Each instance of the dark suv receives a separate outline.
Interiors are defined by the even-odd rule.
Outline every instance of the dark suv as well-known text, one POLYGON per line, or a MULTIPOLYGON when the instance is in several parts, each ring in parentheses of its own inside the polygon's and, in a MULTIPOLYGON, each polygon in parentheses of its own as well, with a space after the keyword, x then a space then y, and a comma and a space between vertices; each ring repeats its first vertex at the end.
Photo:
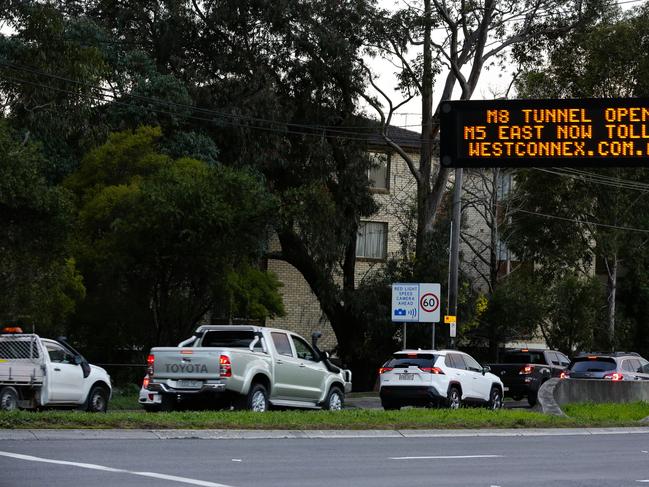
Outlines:
POLYGON ((501 379, 505 387, 505 396, 512 397, 515 401, 526 397, 530 407, 536 404, 538 391, 542 384, 551 378, 559 376, 571 362, 565 355, 558 351, 542 349, 524 349, 508 349, 502 354, 500 364, 489 364, 491 371, 501 379))
POLYGON ((580 354, 573 358, 571 365, 561 376, 565 378, 582 379, 604 379, 616 381, 627 380, 649 380, 649 362, 638 354, 633 352, 614 352, 610 353, 594 352, 580 354))

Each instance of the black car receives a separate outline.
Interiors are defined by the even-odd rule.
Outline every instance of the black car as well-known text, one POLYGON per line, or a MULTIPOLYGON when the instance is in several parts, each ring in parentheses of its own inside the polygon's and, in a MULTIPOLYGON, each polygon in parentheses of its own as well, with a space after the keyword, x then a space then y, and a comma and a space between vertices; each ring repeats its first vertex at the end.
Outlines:
POLYGON ((567 368, 570 362, 567 356, 558 351, 542 349, 509 349, 504 352, 501 362, 496 364, 489 364, 492 373, 498 376, 502 381, 505 387, 505 396, 512 397, 515 401, 526 397, 529 405, 534 406, 537 401, 538 390, 543 383, 552 377, 560 377, 562 372, 567 368))

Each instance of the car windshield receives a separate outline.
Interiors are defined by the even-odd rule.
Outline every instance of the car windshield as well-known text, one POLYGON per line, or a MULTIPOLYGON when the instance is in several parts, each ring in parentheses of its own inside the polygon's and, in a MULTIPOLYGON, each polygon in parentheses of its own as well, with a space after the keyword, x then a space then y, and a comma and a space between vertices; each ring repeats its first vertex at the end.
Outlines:
POLYGON ((414 356, 400 355, 395 355, 384 367, 399 368, 405 368, 412 366, 423 368, 432 368, 438 356, 431 354, 418 354, 414 356))
POLYGON ((612 359, 603 358, 591 359, 586 358, 582 359, 576 359, 570 368, 571 371, 576 372, 601 372, 608 371, 616 369, 616 362, 612 359))
POLYGON ((504 354, 503 362, 507 364, 544 364, 546 363, 542 352, 512 352, 504 354))

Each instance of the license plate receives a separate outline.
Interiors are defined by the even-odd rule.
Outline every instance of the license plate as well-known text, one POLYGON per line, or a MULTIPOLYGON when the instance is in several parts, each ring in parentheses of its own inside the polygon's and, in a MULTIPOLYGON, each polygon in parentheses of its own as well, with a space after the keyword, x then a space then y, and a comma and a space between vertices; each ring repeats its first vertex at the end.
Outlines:
POLYGON ((399 379, 402 380, 413 380, 414 378, 414 374, 408 373, 401 373, 403 374, 399 374, 399 379))
POLYGON ((202 381, 194 380, 181 380, 177 381, 177 387, 182 388, 200 388, 202 385, 202 381))
POLYGON ((504 387, 504 391, 509 391, 509 387, 504 387))

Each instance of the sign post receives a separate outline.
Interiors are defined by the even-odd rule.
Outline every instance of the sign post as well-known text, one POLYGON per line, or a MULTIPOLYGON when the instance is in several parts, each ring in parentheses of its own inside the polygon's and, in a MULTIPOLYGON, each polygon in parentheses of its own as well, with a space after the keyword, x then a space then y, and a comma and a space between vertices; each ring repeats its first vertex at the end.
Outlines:
POLYGON ((444 317, 444 323, 449 324, 449 335, 450 337, 455 338, 456 336, 456 332, 457 316, 447 315, 445 316, 444 317))

